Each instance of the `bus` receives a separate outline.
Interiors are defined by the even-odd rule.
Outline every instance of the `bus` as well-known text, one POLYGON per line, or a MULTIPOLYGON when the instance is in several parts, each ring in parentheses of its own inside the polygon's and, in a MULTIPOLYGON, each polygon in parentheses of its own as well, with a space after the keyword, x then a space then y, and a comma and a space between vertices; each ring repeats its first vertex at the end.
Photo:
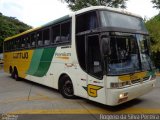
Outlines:
POLYGON ((143 19, 139 16, 126 11, 125 10, 109 8, 104 6, 93 6, 75 12, 50 22, 40 27, 26 31, 11 37, 6 38, 4 41, 4 71, 10 74, 15 79, 24 78, 24 80, 28 80, 59 90, 63 97, 68 98, 73 98, 77 96, 106 105, 113 106, 121 104, 131 100, 151 91, 155 87, 156 81, 155 68, 152 62, 151 57, 150 40, 148 32, 144 25, 143 19))

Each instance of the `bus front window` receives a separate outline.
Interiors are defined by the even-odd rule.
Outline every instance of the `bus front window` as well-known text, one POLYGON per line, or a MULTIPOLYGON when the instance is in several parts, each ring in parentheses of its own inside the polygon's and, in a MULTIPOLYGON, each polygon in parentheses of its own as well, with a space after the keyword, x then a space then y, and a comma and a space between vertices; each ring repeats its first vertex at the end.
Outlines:
POLYGON ((149 37, 144 35, 138 34, 137 33, 136 37, 139 43, 140 47, 140 54, 141 58, 142 70, 150 70, 154 69, 154 66, 152 62, 150 57, 151 55, 150 46, 149 37))
POLYGON ((138 31, 148 32, 147 31, 144 25, 143 19, 136 17, 123 14, 114 12, 106 11, 100 11, 100 18, 101 26, 104 27, 110 27, 114 28, 118 29, 116 28, 130 29, 138 31))
MULTIPOLYGON (((109 51, 107 50, 107 51, 107 53, 104 52, 105 50, 106 49, 108 49, 106 46, 103 46, 104 59, 105 59, 106 67, 108 75, 117 75, 131 73, 135 72, 140 70, 140 66, 138 53, 139 53, 138 49, 138 45, 134 36, 113 36, 115 37, 110 37, 110 39, 108 43, 109 47, 109 51)), ((102 42, 103 44, 103 40, 102 38, 102 42)))

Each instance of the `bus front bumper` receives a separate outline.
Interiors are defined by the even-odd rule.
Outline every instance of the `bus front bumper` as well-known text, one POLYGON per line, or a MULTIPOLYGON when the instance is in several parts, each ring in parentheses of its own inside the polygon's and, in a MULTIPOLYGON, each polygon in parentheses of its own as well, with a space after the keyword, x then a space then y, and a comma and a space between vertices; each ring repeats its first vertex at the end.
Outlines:
POLYGON ((155 79, 153 80, 147 81, 140 84, 134 85, 126 88, 116 89, 107 89, 107 105, 113 106, 118 105, 133 99, 145 94, 146 93, 150 92, 155 86, 156 85, 156 81, 155 79))

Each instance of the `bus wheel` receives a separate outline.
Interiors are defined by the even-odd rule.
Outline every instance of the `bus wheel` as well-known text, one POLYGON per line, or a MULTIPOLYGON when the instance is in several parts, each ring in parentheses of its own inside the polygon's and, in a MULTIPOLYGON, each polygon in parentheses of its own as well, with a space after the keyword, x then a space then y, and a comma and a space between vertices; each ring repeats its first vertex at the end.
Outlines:
POLYGON ((17 81, 19 81, 19 78, 17 69, 15 69, 14 72, 14 79, 17 81))
POLYGON ((63 97, 69 99, 74 98, 74 94, 73 85, 69 77, 68 76, 64 76, 59 80, 61 81, 60 90, 61 93, 63 97))
POLYGON ((11 74, 11 76, 14 80, 15 75, 14 74, 14 70, 11 74))
POLYGON ((9 73, 12 75, 13 70, 11 66, 9 68, 9 73))
POLYGON ((16 72, 14 75, 15 80, 18 81, 19 79, 18 74, 16 72))
POLYGON ((12 78, 14 78, 14 73, 12 67, 10 65, 9 72, 12 78))

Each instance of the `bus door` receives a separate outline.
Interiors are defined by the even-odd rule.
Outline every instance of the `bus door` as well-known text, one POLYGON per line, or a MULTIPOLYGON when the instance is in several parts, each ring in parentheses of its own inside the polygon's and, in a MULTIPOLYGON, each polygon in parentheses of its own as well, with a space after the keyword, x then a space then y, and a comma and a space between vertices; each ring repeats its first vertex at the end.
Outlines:
POLYGON ((96 35, 87 35, 86 38, 86 53, 87 51, 86 58, 86 63, 87 63, 86 65, 88 74, 87 75, 87 82, 88 80, 87 84, 88 96, 90 100, 97 101, 103 103, 105 102, 105 98, 104 100, 105 94, 104 84, 103 75, 102 59, 100 50, 99 35, 95 34, 96 35))

